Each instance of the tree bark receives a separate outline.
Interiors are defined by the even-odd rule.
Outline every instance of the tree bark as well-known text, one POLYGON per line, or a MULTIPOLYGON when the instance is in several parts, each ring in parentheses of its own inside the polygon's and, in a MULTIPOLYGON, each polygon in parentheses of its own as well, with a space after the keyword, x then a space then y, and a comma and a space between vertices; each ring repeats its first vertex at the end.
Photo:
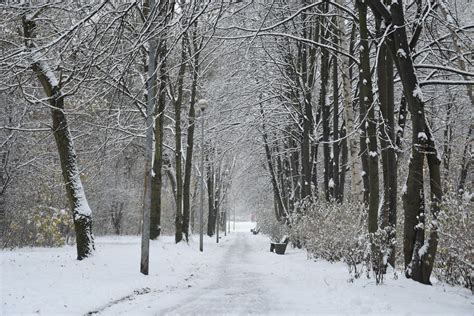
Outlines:
POLYGON ((376 15, 383 17, 385 24, 395 26, 390 34, 388 44, 399 73, 412 119, 412 150, 407 181, 403 196, 405 214, 404 237, 404 256, 406 276, 424 284, 430 284, 430 277, 437 249, 438 238, 436 221, 442 194, 440 175, 440 162, 432 134, 426 120, 422 93, 413 63, 412 55, 407 38, 403 6, 403 0, 392 1, 389 12, 380 0, 371 0, 372 9, 376 15), (425 241, 426 210, 424 198, 423 183, 423 168, 425 154, 428 162, 430 178, 431 203, 432 219, 428 226, 430 231, 429 238, 425 241))
MULTIPOLYGON (((330 147, 329 143, 330 133, 330 105, 327 99, 327 87, 329 79, 329 53, 327 49, 323 48, 321 50, 321 79, 319 101, 319 105, 321 109, 322 113, 322 123, 323 133, 322 137, 323 143, 324 175, 324 182, 323 187, 326 200, 329 201, 330 197, 329 183, 332 170, 330 154, 330 147)), ((321 42, 326 42, 327 34, 324 34, 321 38, 321 42)))
POLYGON ((196 118, 195 113, 195 109, 197 85, 199 70, 199 62, 200 46, 198 47, 196 43, 196 30, 194 29, 192 36, 192 41, 194 49, 193 67, 192 74, 190 105, 188 115, 188 119, 186 156, 184 172, 183 195, 183 230, 186 240, 189 241, 190 205, 190 190, 192 170, 193 151, 194 143, 194 134, 196 118))
MULTIPOLYGON (((264 143, 266 157, 267 163, 269 169, 271 180, 275 201, 277 208, 278 212, 276 212, 276 216, 278 221, 282 221, 287 215, 287 211, 284 206, 284 204, 278 183, 277 176, 274 166, 272 158, 271 152, 268 141, 268 137, 265 129, 265 125, 266 124, 262 123, 262 135, 264 143)), ((264 121, 264 114, 263 109, 264 108, 260 107, 261 116, 264 121)))
MULTIPOLYGON (((394 93, 393 68, 393 60, 385 44, 382 44, 378 52, 377 67, 377 82, 379 94, 380 111, 382 118, 382 127, 380 130, 380 136, 382 159, 383 181, 383 201, 381 214, 381 227, 388 230, 388 242, 394 241, 396 234, 397 200, 397 164, 395 148, 396 137, 395 132, 394 93)), ((393 268, 395 264, 395 243, 391 243, 390 252, 388 262, 393 268)), ((379 36, 383 36, 385 29, 378 29, 379 36)))
POLYGON ((361 41, 360 56, 361 72, 360 91, 360 100, 361 108, 364 106, 367 110, 367 124, 366 133, 368 144, 369 199, 368 222, 368 227, 369 233, 375 233, 378 228, 379 185, 378 161, 377 130, 377 124, 375 116, 375 108, 373 100, 372 85, 370 66, 367 23, 367 2, 358 1, 359 20, 361 41))
MULTIPOLYGON (((346 138, 349 147, 348 158, 350 162, 351 176, 351 190, 357 201, 362 205, 364 198, 362 178, 362 167, 358 152, 360 149, 359 143, 360 139, 357 135, 356 129, 354 125, 354 115, 352 95, 351 74, 350 61, 348 57, 340 55, 341 64, 341 73, 343 89, 343 97, 344 115, 346 138)), ((352 51, 350 45, 352 42, 352 35, 351 37, 350 44, 346 35, 343 16, 339 16, 336 20, 341 40, 340 41, 343 51, 352 51)), ((337 0, 337 3, 342 6, 344 5, 342 0, 337 0)))
POLYGON ((185 36, 183 36, 181 52, 181 64, 178 72, 177 89, 177 95, 175 100, 173 101, 175 114, 175 149, 176 195, 176 206, 175 229, 175 241, 176 243, 180 242, 183 238, 183 188, 182 165, 182 143, 181 120, 181 111, 183 92, 184 77, 186 66, 186 49, 185 36))
POLYGON ((344 201, 345 184, 346 178, 346 173, 348 161, 348 149, 347 142, 346 127, 344 122, 341 127, 340 135, 341 141, 340 140, 341 154, 341 167, 339 170, 339 188, 340 186, 339 192, 340 202, 344 201))
POLYGON ((215 198, 214 193, 215 180, 214 168, 211 162, 210 155, 212 154, 212 150, 210 147, 206 158, 208 171, 207 172, 207 178, 208 200, 208 218, 207 235, 210 237, 214 236, 216 217, 216 211, 214 201, 215 198))
POLYGON ((333 145, 332 143, 333 149, 332 167, 333 169, 332 173, 333 177, 333 198, 338 202, 342 202, 340 194, 339 173, 339 159, 340 151, 339 128, 339 94, 338 71, 338 65, 337 58, 336 55, 333 59, 333 145))
MULTIPOLYGON (((33 53, 31 60, 31 67, 42 86, 51 106, 52 126, 54 136, 59 155, 63 178, 65 184, 68 201, 72 213, 74 226, 76 237, 77 259, 81 260, 91 255, 94 249, 94 239, 92 231, 92 212, 88 204, 80 176, 80 172, 72 136, 69 127, 67 119, 64 113, 64 97, 60 83, 47 63, 33 53)), ((26 48, 30 51, 36 49, 36 45, 33 41, 36 23, 24 15, 22 21, 26 48)))
POLYGON ((472 147, 472 143, 473 143, 472 139, 473 123, 471 123, 466 139, 466 144, 464 149, 462 158, 460 174, 459 178, 458 191, 461 195, 464 192, 465 184, 472 159, 471 157, 472 147))
MULTIPOLYGON (((301 150, 301 159, 303 183, 302 184, 302 198, 310 197, 312 194, 311 186, 312 180, 311 174, 313 169, 312 166, 311 147, 311 138, 313 134, 314 127, 314 123, 312 105, 312 90, 314 82, 314 68, 316 60, 316 51, 314 47, 309 48, 303 47, 301 53, 301 69, 303 98, 303 115, 302 119, 303 123, 303 138, 301 150)), ((302 11, 302 26, 303 38, 312 38, 313 34, 313 31, 307 20, 309 16, 306 11, 302 11)))
POLYGON ((166 63, 165 59, 166 49, 166 42, 162 42, 162 46, 160 49, 160 58, 159 81, 157 108, 155 116, 155 127, 154 131, 155 145, 154 161, 153 166, 154 175, 152 178, 151 189, 152 187, 151 196, 150 227, 150 239, 155 239, 159 237, 161 233, 161 204, 163 180, 163 166, 164 162, 163 155, 163 146, 164 134, 163 130, 164 126, 164 113, 166 105, 166 63))

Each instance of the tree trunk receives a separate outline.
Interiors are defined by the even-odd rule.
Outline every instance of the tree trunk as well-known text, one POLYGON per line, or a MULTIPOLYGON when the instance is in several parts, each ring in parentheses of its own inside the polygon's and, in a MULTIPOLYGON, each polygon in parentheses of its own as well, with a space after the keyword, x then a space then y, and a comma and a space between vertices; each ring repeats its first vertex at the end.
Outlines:
MULTIPOLYGON (((324 172, 324 191, 326 200, 329 201, 330 199, 330 193, 329 186, 330 176, 332 172, 330 153, 329 136, 330 138, 330 128, 329 124, 330 120, 330 105, 327 99, 327 87, 329 79, 329 53, 327 49, 323 48, 321 50, 321 81, 319 101, 319 105, 321 109, 322 113, 322 123, 323 133, 322 137, 323 143, 324 172)), ((321 37, 321 41, 326 42, 327 35, 326 34, 321 37)))
MULTIPOLYGON (((303 92, 303 115, 302 119, 303 123, 303 138, 301 150, 301 159, 302 175, 303 179, 302 184, 302 198, 311 197, 312 193, 311 187, 312 179, 311 175, 312 171, 311 142, 314 127, 312 105, 312 91, 314 80, 314 71, 316 51, 314 47, 312 48, 303 48, 301 54, 300 60, 301 64, 302 88, 303 92)), ((307 12, 303 10, 302 15, 302 26, 303 38, 312 38, 313 33, 310 25, 309 30, 307 21, 308 17, 307 12)))
MULTIPOLYGON (((348 57, 340 55, 341 64, 341 71, 343 90, 343 98, 344 114, 346 137, 349 147, 348 158, 350 162, 351 176, 351 193, 355 196, 357 201, 362 205, 364 198, 364 193, 361 173, 362 169, 361 161, 359 159, 359 139, 354 123, 354 114, 352 97, 350 61, 348 57)), ((349 41, 346 35, 344 23, 344 20, 341 16, 336 19, 339 34, 341 38, 340 43, 343 51, 347 52, 352 51, 350 44, 352 44, 352 38, 349 44, 349 41)), ((337 0, 337 3, 342 6, 344 5, 342 0, 337 0)))
POLYGON ((186 156, 184 172, 183 195, 183 230, 186 240, 189 241, 190 205, 190 190, 192 170, 192 165, 194 141, 194 134, 196 118, 195 113, 196 94, 199 69, 199 53, 200 47, 197 47, 196 42, 196 32, 194 29, 192 37, 192 42, 195 49, 194 53, 192 78, 190 104, 188 116, 187 141, 186 152, 186 156))
MULTIPOLYGON (((52 127, 59 155, 62 172, 69 204, 72 213, 74 226, 76 235, 77 259, 81 260, 91 255, 94 249, 94 240, 92 232, 92 213, 85 194, 80 176, 80 172, 72 136, 69 127, 64 111, 64 97, 58 80, 47 63, 33 55, 31 66, 42 86, 51 106, 52 127)), ((36 26, 35 22, 24 16, 22 21, 26 47, 29 51, 36 49, 36 45, 32 42, 33 32, 36 26)))
POLYGON ((214 178, 214 169, 210 160, 210 156, 212 151, 210 147, 207 158, 208 167, 207 178, 208 200, 209 211, 208 212, 208 218, 207 235, 211 238, 214 234, 215 225, 216 217, 216 213, 214 201, 214 187, 215 183, 214 178))
POLYGON ((472 148, 472 139, 473 123, 471 123, 467 136, 465 144, 466 144, 464 149, 462 158, 460 174, 459 178, 458 191, 461 195, 464 191, 465 184, 467 177, 467 176, 470 166, 472 160, 471 156, 472 148))
POLYGON ((450 95, 450 99, 447 105, 446 110, 446 115, 445 126, 443 134, 444 134, 443 155, 444 179, 444 190, 448 190, 448 188, 450 173, 451 147, 451 143, 453 135, 452 124, 452 117, 451 113, 453 105, 454 99, 450 95))
POLYGON ((406 276, 424 284, 430 284, 429 280, 437 249, 438 237, 436 220, 442 195, 440 176, 440 163, 431 131, 426 121, 422 93, 413 63, 411 50, 410 50, 406 33, 406 22, 404 17, 403 0, 392 1, 389 12, 380 0, 371 0, 372 9, 376 15, 383 17, 385 24, 394 26, 393 32, 390 34, 388 44, 399 73, 408 105, 412 120, 412 150, 407 181, 403 196, 405 213, 404 238, 404 258, 406 270, 406 276), (427 156, 430 178, 432 220, 429 226, 430 232, 429 239, 425 241, 425 217, 426 212, 423 187, 423 167, 425 154, 427 156))
POLYGON ((369 200, 368 223, 368 229, 369 233, 376 233, 378 226, 379 186, 378 161, 377 130, 377 124, 375 116, 375 108, 373 100, 372 85, 370 66, 367 23, 367 3, 359 1, 358 4, 361 45, 360 52, 361 74, 361 81, 359 82, 361 90, 360 95, 360 100, 361 108, 365 107, 367 110, 367 128, 366 128, 368 144, 369 200))
POLYGON ((163 130, 164 126, 164 113, 166 105, 166 65, 165 61, 166 47, 166 43, 162 41, 162 46, 160 49, 160 60, 159 79, 158 102, 157 100, 158 105, 155 117, 155 128, 154 132, 155 144, 155 148, 153 168, 154 174, 152 178, 151 189, 152 187, 151 196, 150 233, 150 239, 155 239, 159 237, 161 233, 161 205, 163 176, 163 146, 164 134, 163 130))
POLYGON ((338 72, 338 64, 336 55, 333 59, 333 145, 333 153, 332 164, 333 172, 332 170, 333 186, 333 197, 337 202, 342 202, 340 194, 339 171, 339 156, 340 152, 339 129, 339 95, 338 72))
MULTIPOLYGON (((178 74, 177 89, 177 96, 173 103, 174 103, 175 119, 175 151, 176 185, 176 206, 175 229, 175 242, 178 243, 183 239, 183 234, 184 230, 183 225, 183 188, 182 165, 182 148, 181 115, 181 111, 183 92, 184 77, 186 66, 186 36, 184 36, 182 41, 181 56, 181 63, 178 74)), ((188 216, 188 224, 189 222, 189 214, 188 216)))
POLYGON ((341 139, 340 143, 341 153, 341 167, 339 170, 339 191, 338 196, 340 197, 340 201, 343 202, 344 200, 345 184, 346 178, 346 174, 348 159, 348 150, 347 141, 346 128, 344 122, 341 127, 340 136, 341 139))
MULTIPOLYGON (((382 158, 383 182, 384 195, 382 207, 381 218, 382 228, 388 229, 388 234, 389 242, 395 240, 396 234, 397 202, 397 164, 395 148, 396 137, 395 133, 394 100, 393 63, 392 58, 385 44, 381 45, 378 53, 377 68, 378 87, 380 107, 382 118, 382 127, 380 131, 380 137, 382 158)), ((395 244, 391 242, 390 253, 388 262, 393 268, 395 264, 395 244)), ((378 33, 380 37, 385 33, 385 29, 380 29, 378 33)))
MULTIPOLYGON (((275 204, 276 202, 278 212, 277 214, 277 221, 282 221, 283 218, 287 216, 287 211, 284 207, 284 205, 280 190, 278 184, 277 177, 274 166, 270 149, 268 142, 268 137, 265 130, 265 125, 266 124, 262 123, 262 128, 263 132, 262 135, 264 143, 266 158, 270 174, 274 197, 276 199, 275 204)), ((264 114, 263 109, 264 108, 260 107, 261 116, 264 121, 264 114)))

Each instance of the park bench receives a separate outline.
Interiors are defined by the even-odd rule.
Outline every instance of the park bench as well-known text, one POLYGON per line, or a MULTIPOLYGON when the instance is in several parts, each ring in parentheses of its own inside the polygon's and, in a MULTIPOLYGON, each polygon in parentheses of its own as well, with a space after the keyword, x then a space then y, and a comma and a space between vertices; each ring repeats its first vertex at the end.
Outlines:
POLYGON ((281 242, 271 242, 270 248, 270 252, 274 252, 277 254, 284 255, 289 241, 289 237, 288 236, 284 236, 280 241, 281 242))
POLYGON ((257 228, 249 230, 255 235, 259 233, 260 229, 261 228, 257 228))

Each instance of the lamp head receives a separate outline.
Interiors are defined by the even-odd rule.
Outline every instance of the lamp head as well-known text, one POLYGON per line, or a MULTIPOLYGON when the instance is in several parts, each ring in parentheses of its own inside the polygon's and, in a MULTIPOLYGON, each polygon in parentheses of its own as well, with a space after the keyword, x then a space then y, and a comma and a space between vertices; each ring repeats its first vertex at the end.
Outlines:
POLYGON ((201 99, 198 101, 198 105, 200 109, 202 112, 206 110, 208 106, 208 101, 205 99, 201 99))

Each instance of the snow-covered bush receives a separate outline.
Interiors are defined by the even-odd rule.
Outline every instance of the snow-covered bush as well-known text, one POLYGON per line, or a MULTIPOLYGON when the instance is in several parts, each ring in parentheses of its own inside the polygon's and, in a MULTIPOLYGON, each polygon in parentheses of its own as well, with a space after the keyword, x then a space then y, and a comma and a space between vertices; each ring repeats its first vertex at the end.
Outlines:
POLYGON ((364 262, 367 244, 367 239, 364 234, 365 226, 365 217, 356 203, 347 203, 341 204, 319 200, 312 204, 307 203, 302 205, 299 212, 293 214, 290 221, 290 238, 293 243, 298 243, 305 248, 313 258, 319 258, 327 260, 331 262, 340 261, 346 262, 349 266, 350 271, 357 277, 361 274, 359 265, 364 262))
POLYGON ((393 235, 390 227, 379 229, 375 234, 367 234, 366 214, 358 204, 350 201, 341 204, 321 199, 313 203, 303 203, 300 207, 300 211, 293 214, 290 220, 290 238, 294 244, 299 244, 307 250, 311 257, 327 260, 331 262, 342 261, 348 265, 349 271, 354 278, 358 278, 365 271, 369 277, 370 272, 374 272, 377 283, 382 283, 391 249, 391 245, 395 243, 394 238, 388 238, 393 235))
POLYGON ((257 215, 257 227, 260 232, 270 237, 274 241, 279 241, 283 236, 287 234, 287 226, 277 221, 274 213, 270 210, 265 210, 261 209, 263 210, 258 211, 256 215, 257 215))
POLYGON ((434 273, 437 278, 452 285, 462 285, 473 290, 474 264, 474 251, 473 242, 474 238, 473 234, 474 230, 473 217, 473 201, 469 199, 464 199, 454 192, 449 192, 445 196, 438 219, 440 240, 439 241, 437 258, 435 262, 434 273))

